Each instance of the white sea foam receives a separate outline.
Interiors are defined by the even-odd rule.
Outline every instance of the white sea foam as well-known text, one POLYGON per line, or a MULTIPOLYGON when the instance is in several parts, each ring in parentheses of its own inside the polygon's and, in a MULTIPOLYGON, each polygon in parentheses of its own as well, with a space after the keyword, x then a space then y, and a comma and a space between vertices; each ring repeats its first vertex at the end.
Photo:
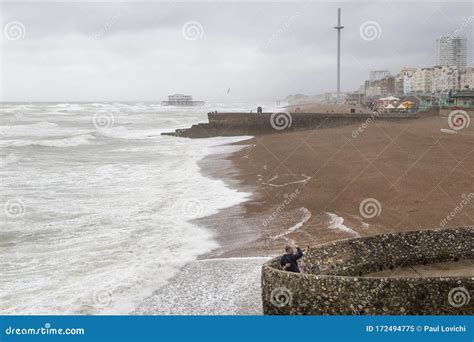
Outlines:
POLYGON ((19 159, 15 154, 11 153, 5 156, 0 157, 0 167, 4 167, 10 164, 12 164, 18 161, 19 159))
POLYGON ((276 181, 279 177, 280 176, 276 175, 270 179, 266 182, 262 182, 261 184, 274 187, 284 187, 292 184, 305 183, 312 178, 303 174, 301 175, 302 179, 296 181, 286 182, 279 184, 276 183, 276 181))
POLYGON ((4 146, 15 147, 37 146, 44 147, 72 147, 82 145, 86 145, 90 144, 92 139, 95 139, 95 137, 91 135, 87 134, 68 138, 60 139, 58 138, 54 139, 22 140, 18 139, 14 140, 4 140, 0 141, 0 144, 4 146))
POLYGON ((299 209, 298 208, 298 212, 302 217, 300 221, 294 225, 290 227, 285 231, 282 233, 272 237, 275 239, 283 237, 301 228, 311 217, 312 216, 310 211, 303 207, 299 209))
POLYGON ((344 223, 344 218, 332 213, 326 213, 329 217, 329 228, 332 229, 343 231, 347 233, 349 233, 355 236, 359 236, 359 233, 358 233, 349 227, 347 227, 344 223))
MULTIPOLYGON (((185 123, 197 114, 187 115, 184 111, 167 114, 162 108, 159 115, 149 115, 159 108, 155 105, 140 104, 132 115, 133 104, 38 105, 28 108, 30 112, 45 113, 35 119, 27 114, 28 124, 18 125, 2 143, 6 158, 10 163, 2 171, 1 204, 12 199, 23 205, 24 215, 17 218, 8 217, 4 211, 0 210, 0 268, 2 272, 0 299, 0 314, 126 314, 136 309, 137 304, 169 280, 187 263, 218 246, 212 233, 190 223, 189 219, 213 214, 218 210, 244 201, 251 195, 230 189, 222 181, 206 178, 201 175, 197 162, 208 154, 229 150, 215 146, 243 139, 238 137, 192 140, 157 136, 164 128, 159 124, 170 119, 185 123), (111 136, 103 135, 93 127, 91 120, 97 108, 115 109, 117 127, 113 127, 111 136), (66 126, 64 116, 53 114, 58 110, 75 111, 76 115, 69 116, 66 126), (95 132, 76 135, 69 134, 82 130, 95 132), (131 123, 126 127, 122 126, 123 121, 131 123), (18 156, 25 162, 16 163, 18 156)), ((9 105, 12 113, 20 111, 13 105, 9 105)))
POLYGON ((126 127, 122 126, 117 126, 119 127, 115 127, 104 129, 98 129, 97 132, 99 134, 106 137, 122 139, 153 139, 159 137, 163 131, 163 129, 149 129, 131 130, 126 127))
POLYGON ((92 132, 92 130, 88 129, 61 127, 57 123, 45 122, 44 121, 38 123, 23 125, 4 125, 0 126, 0 137, 4 138, 17 137, 42 137, 40 138, 52 137, 67 136, 84 134, 92 132))
POLYGON ((262 315, 262 310, 260 281, 261 265, 270 258, 248 257, 250 258, 234 258, 199 260, 190 263, 168 284, 156 291, 152 295, 142 302, 134 314, 140 314, 155 315, 159 314, 192 315, 262 315))

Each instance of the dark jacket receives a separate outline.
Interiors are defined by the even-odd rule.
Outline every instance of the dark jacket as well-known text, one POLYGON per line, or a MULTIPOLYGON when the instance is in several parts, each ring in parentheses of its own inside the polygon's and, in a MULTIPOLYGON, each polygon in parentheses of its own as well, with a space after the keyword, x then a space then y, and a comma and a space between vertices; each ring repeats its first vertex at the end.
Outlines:
POLYGON ((300 270, 297 261, 299 259, 303 256, 303 254, 302 250, 298 247, 297 248, 297 253, 295 254, 286 254, 281 257, 280 264, 284 270, 291 272, 300 273, 300 270), (287 263, 291 265, 289 267, 285 269, 284 267, 287 263))

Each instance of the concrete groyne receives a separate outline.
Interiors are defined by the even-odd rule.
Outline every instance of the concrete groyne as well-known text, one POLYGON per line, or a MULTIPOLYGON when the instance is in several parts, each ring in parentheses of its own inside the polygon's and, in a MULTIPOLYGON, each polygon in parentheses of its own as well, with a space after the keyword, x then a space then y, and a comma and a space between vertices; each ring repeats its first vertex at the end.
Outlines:
POLYGON ((396 121, 411 120, 426 116, 438 115, 438 108, 432 108, 426 112, 410 113, 297 113, 276 112, 252 113, 220 113, 214 112, 208 113, 208 123, 200 123, 186 129, 178 129, 173 132, 163 133, 163 135, 167 135, 192 138, 203 138, 217 136, 230 136, 253 135, 275 133, 294 130, 309 130, 321 128, 327 128, 355 124, 362 124, 376 120, 385 120, 396 121))
POLYGON ((474 313, 474 279, 471 275, 461 276, 442 276, 418 277, 398 276, 394 277, 363 275, 375 272, 413 265, 424 265, 445 262, 455 263, 461 260, 472 260, 474 256, 474 227, 461 227, 457 228, 423 230, 372 236, 338 241, 311 248, 304 258, 303 273, 292 273, 283 271, 279 264, 279 257, 264 264, 262 268, 262 296, 264 313, 270 315, 309 315, 342 314, 350 315, 359 314, 382 315, 465 315, 474 313))

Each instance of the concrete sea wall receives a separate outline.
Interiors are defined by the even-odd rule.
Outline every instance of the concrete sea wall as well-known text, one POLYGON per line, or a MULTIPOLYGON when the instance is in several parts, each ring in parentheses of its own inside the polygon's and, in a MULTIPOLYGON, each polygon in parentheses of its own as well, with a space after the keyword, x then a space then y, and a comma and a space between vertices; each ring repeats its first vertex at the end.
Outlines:
POLYGON ((454 262, 464 259, 474 259, 474 227, 460 227, 458 228, 426 230, 372 236, 338 241, 311 248, 304 258, 303 273, 298 274, 283 271, 279 264, 279 257, 264 264, 262 268, 262 296, 264 313, 271 315, 291 315, 295 314, 318 315, 330 314, 413 315, 449 315, 474 314, 474 280, 471 276, 457 277, 431 277, 425 278, 403 277, 362 277, 364 274, 406 266, 450 261, 454 262))
POLYGON ((438 108, 433 108, 425 112, 411 113, 310 113, 218 113, 214 112, 208 113, 208 123, 202 123, 194 125, 190 128, 186 129, 179 129, 174 132, 162 134, 177 136, 195 138, 202 138, 216 136, 226 136, 253 135, 275 133, 294 130, 305 130, 335 127, 354 124, 362 124, 370 122, 374 120, 384 120, 399 121, 416 119, 422 116, 429 116, 438 115, 438 108))

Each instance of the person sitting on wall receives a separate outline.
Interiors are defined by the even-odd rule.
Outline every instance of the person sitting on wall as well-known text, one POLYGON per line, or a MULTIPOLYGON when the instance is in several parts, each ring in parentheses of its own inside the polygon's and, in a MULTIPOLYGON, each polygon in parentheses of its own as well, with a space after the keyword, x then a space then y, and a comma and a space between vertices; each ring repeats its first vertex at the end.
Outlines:
MULTIPOLYGON (((297 262, 300 258, 304 256, 303 252, 300 248, 296 246, 296 253, 294 253, 294 248, 288 245, 285 248, 286 254, 285 254, 281 257, 280 264, 283 269, 284 270, 290 272, 300 273, 300 270, 297 262)), ((309 246, 308 245, 305 251, 306 253, 309 248, 309 246)))

